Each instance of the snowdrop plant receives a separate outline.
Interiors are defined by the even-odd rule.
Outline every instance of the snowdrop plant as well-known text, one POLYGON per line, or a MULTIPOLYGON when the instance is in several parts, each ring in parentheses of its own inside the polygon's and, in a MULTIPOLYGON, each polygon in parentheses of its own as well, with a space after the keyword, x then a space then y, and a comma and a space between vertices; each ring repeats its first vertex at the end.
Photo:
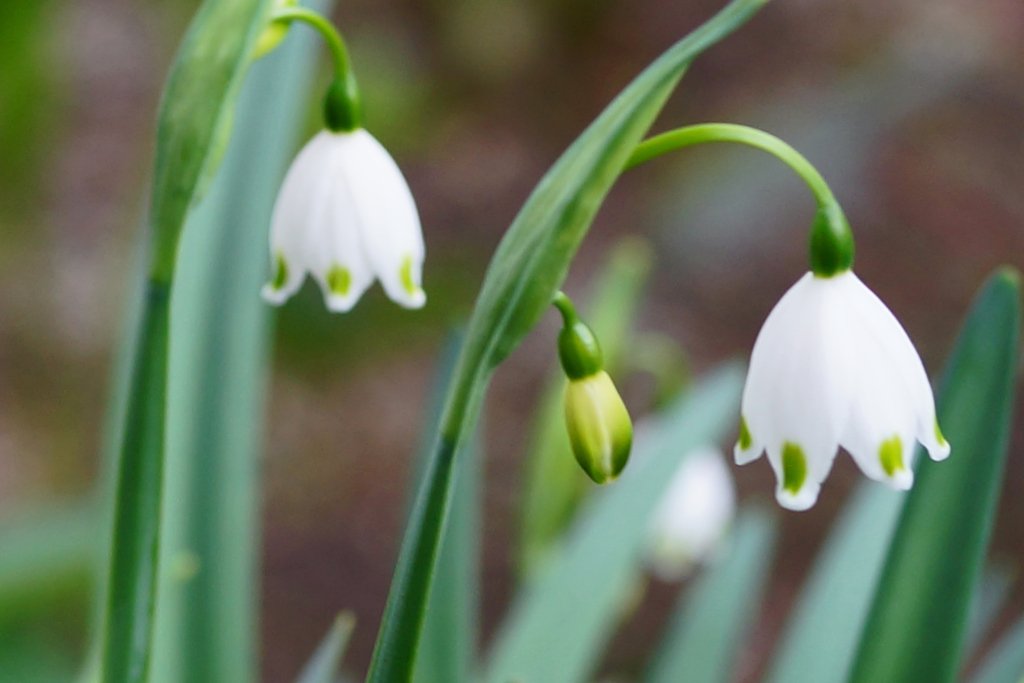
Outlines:
MULTIPOLYGON (((838 202, 815 169, 789 146, 763 131, 721 123, 690 126, 643 140, 693 60, 753 17, 767 0, 734 0, 714 17, 668 49, 619 94, 540 180, 492 257, 437 413, 368 672, 366 683, 453 681, 576 683, 591 679, 621 611, 621 594, 640 567, 652 519, 682 519, 677 510, 656 514, 678 470, 680 454, 723 438, 739 422, 738 457, 745 462, 766 451, 779 480, 778 502, 791 508, 810 506, 839 446, 849 448, 867 475, 903 489, 918 480, 901 504, 856 509, 854 529, 884 547, 867 566, 832 562, 822 585, 859 588, 853 605, 812 604, 807 613, 842 620, 825 628, 797 624, 792 651, 835 657, 829 681, 952 682, 963 654, 965 625, 991 528, 1006 449, 1020 321, 1019 277, 1009 270, 993 275, 971 310, 935 405, 919 359, 896 320, 852 273, 853 240, 838 202), (712 142, 741 143, 771 152, 806 180, 819 204, 811 232, 811 272, 780 301, 755 345, 745 391, 736 365, 719 369, 658 416, 649 454, 587 504, 515 605, 485 660, 476 664, 472 609, 479 541, 472 536, 473 497, 461 494, 480 489, 473 434, 491 376, 556 301, 569 329, 559 351, 571 384, 562 407, 577 460, 596 481, 610 481, 624 468, 631 444, 631 420, 601 363, 598 345, 559 293, 572 261, 607 193, 624 170, 683 147, 712 142), (937 459, 949 452, 939 421, 959 454, 942 466, 910 455, 916 439, 937 459)), ((182 230, 200 214, 231 137, 238 97, 254 56, 276 48, 289 24, 301 20, 318 29, 331 47, 335 74, 324 103, 325 127, 297 157, 274 206, 257 223, 271 225, 272 278, 263 296, 280 304, 312 273, 332 310, 348 310, 377 277, 389 295, 406 308, 421 306, 422 239, 414 201, 389 155, 363 130, 358 92, 343 41, 325 19, 286 0, 205 0, 180 48, 161 106, 149 219, 152 242, 123 410, 115 408, 118 430, 110 548, 92 679, 110 683, 254 680, 256 602, 218 594, 209 577, 231 587, 257 564, 253 538, 237 539, 238 509, 212 503, 256 499, 258 412, 240 429, 236 404, 258 405, 254 377, 266 370, 266 357, 252 349, 240 359, 237 340, 267 333, 264 321, 226 305, 200 325, 169 313, 182 230), (172 323, 176 330, 192 323, 204 346, 203 364, 207 385, 168 374, 172 323), (227 679, 209 653, 214 634, 233 618, 248 647, 224 646, 245 659, 227 679), (164 500, 165 442, 187 454, 195 486, 164 500), (224 410, 193 414, 179 397, 203 385, 202 398, 224 410), (163 656, 153 660, 155 604, 172 603, 159 617, 172 625, 158 643, 163 656), (171 545, 173 525, 203 529, 203 543, 171 545), (244 397, 224 390, 227 374, 249 379, 244 397), (233 487, 231 496, 198 475, 204 466, 233 487), (205 440, 183 440, 185 411, 205 440), (167 433, 167 404, 178 407, 176 433, 167 433), (161 515, 187 508, 197 514, 165 522, 161 515)), ((666 638, 669 652, 684 653, 650 675, 649 681, 727 680, 770 561, 774 514, 750 507, 738 514, 727 557, 702 577, 692 604, 666 638)), ((332 630, 303 683, 332 680, 349 628, 332 630)), ((224 260, 195 258, 190 265, 229 279, 244 271, 240 248, 224 260)), ((237 188, 265 169, 227 151, 237 188)), ((842 558, 871 543, 851 532, 838 539, 842 558)), ((187 296, 195 307, 225 292, 213 287, 187 296)), ((794 683, 807 671, 806 656, 782 680, 794 683)), ((256 282, 235 288, 259 304, 256 282)), ((237 198, 231 217, 255 205, 237 198)))

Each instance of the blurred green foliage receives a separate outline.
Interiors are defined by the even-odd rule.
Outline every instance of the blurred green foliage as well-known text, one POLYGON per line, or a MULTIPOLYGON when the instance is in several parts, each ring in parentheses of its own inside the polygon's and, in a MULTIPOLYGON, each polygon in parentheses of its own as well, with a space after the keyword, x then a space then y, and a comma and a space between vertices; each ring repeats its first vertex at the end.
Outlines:
MULTIPOLYGON (((51 34, 49 25, 53 0, 4 0, 0 7, 0 111, 0 217, 21 217, 35 207, 41 187, 40 176, 46 149, 57 137, 51 133, 57 118, 53 112, 53 82, 49 60, 51 34)), ((5 224, 5 232, 11 229, 5 224)))

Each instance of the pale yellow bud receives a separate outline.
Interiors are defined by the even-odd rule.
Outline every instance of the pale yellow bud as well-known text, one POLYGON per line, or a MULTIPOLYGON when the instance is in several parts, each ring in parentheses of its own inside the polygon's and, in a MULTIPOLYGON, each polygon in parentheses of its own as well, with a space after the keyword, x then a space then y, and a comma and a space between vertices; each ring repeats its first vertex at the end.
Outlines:
POLYGON ((568 433, 574 454, 579 464, 592 480, 599 484, 609 483, 618 476, 626 464, 632 444, 632 426, 629 414, 616 388, 607 373, 602 370, 583 378, 569 381, 565 395, 565 410, 568 433))

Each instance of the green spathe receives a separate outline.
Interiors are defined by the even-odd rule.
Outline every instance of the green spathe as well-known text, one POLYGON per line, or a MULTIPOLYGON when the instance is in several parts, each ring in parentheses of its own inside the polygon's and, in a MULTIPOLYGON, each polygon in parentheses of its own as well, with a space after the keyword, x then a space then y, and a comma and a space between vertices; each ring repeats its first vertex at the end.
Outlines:
POLYGON ((586 378, 570 381, 566 387, 565 408, 567 429, 574 454, 579 464, 592 480, 599 484, 606 484, 618 477, 627 462, 632 444, 632 426, 629 414, 611 379, 605 371, 599 371, 586 378))

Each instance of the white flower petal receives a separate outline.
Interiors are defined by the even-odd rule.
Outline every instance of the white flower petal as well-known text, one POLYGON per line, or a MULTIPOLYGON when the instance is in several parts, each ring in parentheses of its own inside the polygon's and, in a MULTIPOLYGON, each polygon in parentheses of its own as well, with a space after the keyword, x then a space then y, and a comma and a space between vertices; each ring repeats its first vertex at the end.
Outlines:
POLYGON ((702 561, 714 552, 734 514, 736 493, 731 475, 722 455, 715 448, 702 448, 685 455, 676 471, 656 512, 651 521, 649 541, 649 557, 653 571, 660 578, 668 581, 681 579, 695 562, 702 561))
POLYGON ((751 448, 741 450, 737 457, 738 462, 748 461, 750 450, 764 448, 779 481, 777 496, 781 504, 792 509, 806 509, 816 500, 819 484, 827 477, 836 453, 845 409, 846 383, 841 367, 837 367, 830 352, 832 283, 808 274, 791 288, 768 317, 754 346, 742 403, 742 416, 748 431, 751 448))
POLYGON ((311 238, 307 256, 311 272, 322 290, 327 308, 333 312, 346 312, 352 308, 374 281, 374 275, 366 257, 362 234, 361 218, 357 210, 352 188, 345 170, 344 160, 349 150, 348 134, 327 133, 332 137, 331 156, 324 170, 324 194, 316 198, 315 216, 311 216, 311 238))
POLYGON ((300 288, 309 267, 307 259, 310 228, 310 218, 316 204, 315 197, 331 155, 330 139, 322 133, 310 140, 297 156, 286 175, 275 203, 271 219, 270 244, 272 279, 262 290, 263 297, 272 304, 280 305, 300 288))
POLYGON ((346 179, 351 189, 356 211, 359 215, 364 249, 369 262, 390 299, 407 308, 419 308, 424 305, 426 298, 421 285, 421 273, 425 250, 420 223, 414 200, 406 182, 394 160, 373 136, 361 129, 348 134, 346 153, 342 161, 346 179))

